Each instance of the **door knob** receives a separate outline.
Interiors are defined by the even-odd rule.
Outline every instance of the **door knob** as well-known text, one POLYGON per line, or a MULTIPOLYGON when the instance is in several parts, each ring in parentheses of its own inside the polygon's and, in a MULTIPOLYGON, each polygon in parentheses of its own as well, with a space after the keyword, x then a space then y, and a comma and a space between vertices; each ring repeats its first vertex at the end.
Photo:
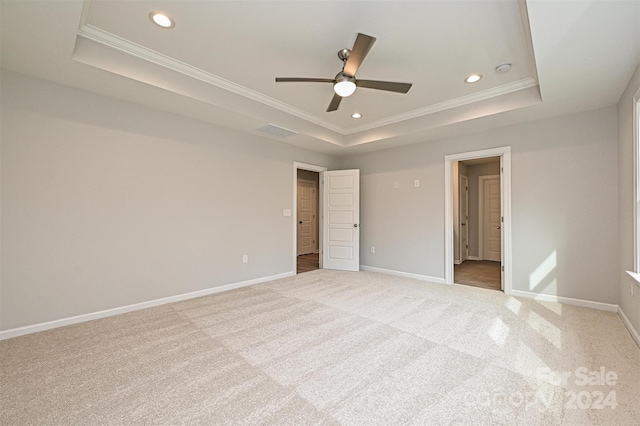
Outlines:
POLYGON ((299 224, 302 224, 304 222, 300 221, 299 220, 299 224))
POLYGON ((461 226, 466 226, 466 224, 465 223, 461 223, 461 226))
POLYGON ((498 226, 495 228, 499 230, 502 228, 499 226, 498 226))
POLYGON ((358 224, 355 224, 353 225, 355 229, 356 228, 358 227, 358 224))

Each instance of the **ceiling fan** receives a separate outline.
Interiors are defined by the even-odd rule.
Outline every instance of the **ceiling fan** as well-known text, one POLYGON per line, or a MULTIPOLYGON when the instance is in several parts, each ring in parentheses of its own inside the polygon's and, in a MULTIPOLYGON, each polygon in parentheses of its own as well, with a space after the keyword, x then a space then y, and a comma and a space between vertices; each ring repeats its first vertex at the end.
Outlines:
POLYGON ((359 32, 352 49, 343 49, 338 52, 338 56, 343 62, 343 68, 333 79, 313 78, 276 77, 275 82, 309 82, 332 83, 335 93, 327 108, 327 112, 336 111, 343 97, 350 96, 359 87, 407 94, 413 83, 404 83, 370 80, 356 80, 355 75, 369 51, 377 39, 359 32))

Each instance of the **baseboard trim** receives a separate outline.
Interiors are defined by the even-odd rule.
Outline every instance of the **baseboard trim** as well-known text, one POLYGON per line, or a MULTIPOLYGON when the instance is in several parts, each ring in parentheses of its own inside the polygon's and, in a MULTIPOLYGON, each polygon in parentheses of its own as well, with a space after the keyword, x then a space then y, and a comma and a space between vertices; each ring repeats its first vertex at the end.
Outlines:
POLYGON ((635 329, 628 318, 625 314, 619 305, 617 311, 623 323, 626 327, 630 334, 633 339, 640 349, 640 335, 636 329, 635 331, 635 329))
POLYGON ((0 340, 12 338, 47 330, 84 322, 108 317, 135 311, 181 301, 200 297, 243 287, 293 276, 296 272, 288 272, 254 279, 220 286, 197 291, 153 300, 100 311, 46 322, 2 331, 0 331, 0 340))
POLYGON ((425 281, 441 284, 445 284, 444 278, 433 277, 429 276, 410 273, 392 270, 374 267, 364 265, 360 265, 360 270, 379 273, 396 276, 415 279, 425 281))
POLYGON ((475 256, 469 256, 468 255, 467 260, 480 261, 481 259, 479 257, 475 256))
POLYGON ((512 296, 528 298, 548 302, 553 302, 566 304, 613 312, 617 312, 618 308, 618 305, 573 298, 529 292, 528 291, 512 290, 510 294, 512 296))

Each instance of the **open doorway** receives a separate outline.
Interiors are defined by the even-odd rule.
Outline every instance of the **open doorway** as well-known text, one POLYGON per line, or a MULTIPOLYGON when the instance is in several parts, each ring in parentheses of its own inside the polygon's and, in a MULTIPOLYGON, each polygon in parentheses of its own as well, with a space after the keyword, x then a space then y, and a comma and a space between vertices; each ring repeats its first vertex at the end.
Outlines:
MULTIPOLYGON (((302 209, 298 219, 298 171, 304 171, 315 172, 319 177, 319 187, 316 191, 317 197, 316 226, 317 232, 316 245, 318 253, 318 269, 329 269, 347 271, 356 271, 360 270, 359 257, 359 214, 360 208, 359 193, 360 169, 326 171, 325 167, 296 162, 293 163, 293 209, 284 209, 284 216, 292 216, 293 234, 292 266, 294 271, 298 272, 298 236, 303 234, 303 230, 298 228, 304 224, 302 209)), ((301 174, 301 177, 309 177, 309 174, 301 174)))
POLYGON ((292 265, 295 274, 323 268, 322 253, 322 243, 323 239, 322 232, 323 226, 322 215, 318 212, 322 211, 323 200, 322 191, 323 186, 320 180, 321 174, 326 171, 326 167, 298 162, 293 162, 293 169, 293 242, 292 265), (301 198, 300 192, 305 193, 301 198), (312 231, 315 226, 315 233, 312 231), (315 198, 313 192, 315 188, 315 198), (299 185, 302 180, 302 186, 299 185), (315 203, 315 207, 311 204, 315 203))
POLYGON ((511 290, 510 197, 510 147, 506 147, 445 156, 446 192, 445 282, 449 284, 456 283, 502 291, 509 294, 511 290))
POLYGON ((296 251, 297 255, 296 268, 296 273, 301 273, 319 269, 319 234, 320 230, 319 217, 320 217, 319 210, 320 201, 319 196, 319 172, 297 169, 297 199, 296 206, 297 232, 296 251))
POLYGON ((500 156, 494 156, 453 162, 454 178, 454 279, 455 283, 502 291, 501 272, 501 216, 501 197, 500 156))

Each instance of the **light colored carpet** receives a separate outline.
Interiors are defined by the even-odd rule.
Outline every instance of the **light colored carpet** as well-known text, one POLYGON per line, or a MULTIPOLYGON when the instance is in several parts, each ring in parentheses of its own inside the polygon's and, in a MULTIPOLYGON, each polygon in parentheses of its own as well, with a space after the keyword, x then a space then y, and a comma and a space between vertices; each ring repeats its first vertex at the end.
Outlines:
POLYGON ((0 345, 1 425, 30 424, 345 424, 364 425, 385 424, 637 424, 640 417, 640 351, 615 313, 509 297, 500 292, 456 285, 448 286, 366 272, 353 273, 318 270, 292 277, 223 293, 3 341, 0 345), (582 385, 583 367, 586 375, 604 370, 615 372, 617 380, 582 385), (570 372, 566 383, 552 380, 554 372, 570 372))

